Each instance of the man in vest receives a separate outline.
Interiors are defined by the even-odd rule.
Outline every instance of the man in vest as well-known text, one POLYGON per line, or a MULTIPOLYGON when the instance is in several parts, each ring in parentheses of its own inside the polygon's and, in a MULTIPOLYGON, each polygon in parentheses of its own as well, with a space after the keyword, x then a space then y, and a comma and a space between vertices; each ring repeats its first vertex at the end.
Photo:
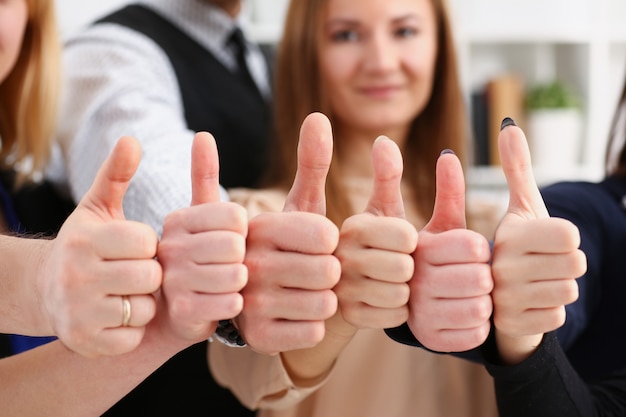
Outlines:
MULTIPOLYGON (((99 166, 120 136, 131 135, 142 141, 143 159, 126 195, 124 209, 127 218, 150 224, 160 236, 165 215, 173 210, 190 205, 191 193, 189 178, 191 145, 195 131, 209 131, 216 137, 220 159, 220 182, 225 187, 255 187, 262 176, 266 161, 270 115, 270 87, 268 62, 259 46, 246 40, 241 33, 241 0, 140 0, 101 19, 68 39, 64 53, 65 91, 58 137, 64 159, 70 191, 76 202, 85 194, 99 166)), ((255 414, 244 408, 229 391, 218 386, 212 378, 207 365, 207 341, 193 346, 173 358, 104 415, 208 415, 251 416, 255 414)))

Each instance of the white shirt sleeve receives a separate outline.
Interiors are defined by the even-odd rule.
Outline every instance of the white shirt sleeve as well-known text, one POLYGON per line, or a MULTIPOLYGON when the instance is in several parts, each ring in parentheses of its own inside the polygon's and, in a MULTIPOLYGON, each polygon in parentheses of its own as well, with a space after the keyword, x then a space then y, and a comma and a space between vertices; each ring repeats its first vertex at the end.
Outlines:
POLYGON ((64 54, 65 81, 58 138, 63 154, 70 191, 75 201, 79 201, 93 182, 96 172, 119 138, 124 135, 135 136, 142 144, 142 160, 124 200, 124 210, 127 219, 140 221, 149 224, 161 235, 164 216, 169 212, 189 205, 191 200, 191 146, 194 134, 186 126, 182 101, 175 73, 166 55, 153 41, 141 34, 118 25, 100 24, 78 35, 66 44, 64 54))

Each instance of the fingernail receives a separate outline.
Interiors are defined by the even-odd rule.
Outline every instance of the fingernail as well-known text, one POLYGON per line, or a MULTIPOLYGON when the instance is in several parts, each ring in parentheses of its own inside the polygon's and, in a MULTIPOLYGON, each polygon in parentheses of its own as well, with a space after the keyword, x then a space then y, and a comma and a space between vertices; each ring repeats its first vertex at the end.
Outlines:
POLYGON ((502 130, 508 126, 517 126, 515 122, 512 118, 508 117, 505 117, 502 121, 501 126, 501 130, 502 130))
POLYGON ((456 153, 453 150, 449 149, 445 149, 440 153, 440 157, 441 155, 450 154, 454 155, 456 153))
POLYGON ((390 139, 386 136, 382 135, 378 137, 377 137, 374 143, 375 143, 382 140, 386 140, 390 139))

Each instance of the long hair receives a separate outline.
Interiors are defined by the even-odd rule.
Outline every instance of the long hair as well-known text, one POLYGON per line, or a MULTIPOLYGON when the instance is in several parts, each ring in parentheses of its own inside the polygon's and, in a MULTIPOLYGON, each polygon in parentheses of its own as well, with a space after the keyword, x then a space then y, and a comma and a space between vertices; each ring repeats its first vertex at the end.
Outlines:
MULTIPOLYGON (((291 184, 297 167, 296 150, 300 124, 309 113, 319 111, 327 115, 333 122, 333 115, 323 88, 323 81, 320 73, 319 52, 322 34, 324 11, 327 0, 292 0, 287 12, 283 36, 278 48, 275 77, 275 142, 272 153, 273 160, 269 169, 269 185, 287 187, 291 184)), ((442 149, 453 149, 460 159, 465 162, 469 134, 463 96, 458 74, 456 53, 450 20, 445 0, 432 0, 437 28, 437 52, 434 83, 430 97, 424 109, 413 121, 402 153, 405 163, 405 179, 413 188, 419 214, 429 217, 434 205, 435 189, 435 168, 437 159, 442 149)), ((341 177, 334 161, 327 180, 327 216, 337 224, 354 213, 342 188, 341 177)))
POLYGON ((0 136, 2 145, 0 151, 0 162, 4 168, 18 167, 18 183, 22 181, 43 168, 48 160, 56 124, 60 83, 60 44, 57 27, 54 0, 27 0, 28 19, 21 49, 15 66, 0 87, 0 136))

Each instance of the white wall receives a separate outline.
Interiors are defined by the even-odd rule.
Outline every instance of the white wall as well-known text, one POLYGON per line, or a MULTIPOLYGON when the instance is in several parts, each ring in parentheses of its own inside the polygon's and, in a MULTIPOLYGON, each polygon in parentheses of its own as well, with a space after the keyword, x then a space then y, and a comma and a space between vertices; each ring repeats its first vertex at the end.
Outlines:
MULTIPOLYGON (((252 36, 259 41, 273 42, 278 39, 282 30, 282 23, 289 0, 243 0, 243 13, 252 24, 249 29, 252 36)), ((57 10, 62 36, 66 36, 73 31, 90 22, 96 18, 125 4, 132 3, 132 0, 56 0, 57 10)), ((185 1, 183 0, 170 0, 174 1, 185 1)))
POLYGON ((100 16, 119 7, 119 6, 130 2, 130 0, 56 0, 57 13, 62 36, 66 36, 83 25, 88 23, 100 16))

